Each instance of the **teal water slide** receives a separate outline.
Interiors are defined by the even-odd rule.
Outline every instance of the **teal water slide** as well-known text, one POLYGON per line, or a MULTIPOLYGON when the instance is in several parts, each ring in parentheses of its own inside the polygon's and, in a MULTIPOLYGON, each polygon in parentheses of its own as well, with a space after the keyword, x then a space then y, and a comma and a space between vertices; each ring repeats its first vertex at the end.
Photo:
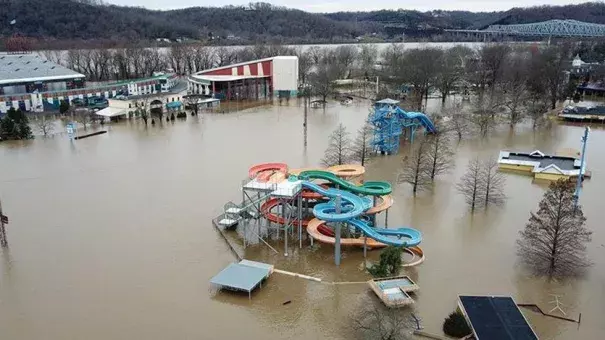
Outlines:
MULTIPOLYGON (((319 185, 303 179, 302 184, 303 188, 316 192, 331 199, 328 202, 316 204, 313 209, 313 213, 316 218, 328 222, 344 222, 349 224, 360 230, 363 234, 377 241, 388 245, 400 247, 413 247, 418 245, 422 240, 421 234, 418 230, 411 228, 385 229, 373 227, 365 221, 359 218, 367 210, 372 206, 372 199, 359 196, 345 190, 330 188, 327 189, 319 185), (337 210, 337 198, 340 197, 339 206, 337 210)), ((354 188, 358 191, 381 191, 372 186, 361 189, 364 186, 358 186, 337 177, 344 185, 339 184, 339 186, 347 189, 354 188)), ((334 174, 323 171, 308 171, 315 173, 320 173, 334 174)), ((374 182, 388 184, 388 192, 391 192, 390 184, 383 182, 374 182)), ((297 180, 298 178, 294 176, 290 180, 297 180)), ((321 176, 331 177, 323 174, 321 176)), ((385 186, 382 190, 386 190, 385 186)))
POLYGON ((342 189, 357 194, 372 196, 378 196, 390 194, 392 190, 391 184, 387 182, 377 181, 368 181, 359 186, 354 184, 339 177, 332 172, 319 170, 302 171, 298 176, 299 179, 307 180, 318 179, 325 180, 337 185, 342 189))

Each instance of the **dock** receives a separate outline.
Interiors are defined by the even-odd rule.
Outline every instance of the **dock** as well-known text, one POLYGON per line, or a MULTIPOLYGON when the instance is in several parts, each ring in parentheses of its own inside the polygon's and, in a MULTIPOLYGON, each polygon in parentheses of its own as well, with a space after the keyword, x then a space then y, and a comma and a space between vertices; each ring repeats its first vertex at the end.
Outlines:
POLYGON ((238 263, 232 263, 230 264, 210 280, 211 284, 219 289, 223 289, 235 291, 242 291, 248 293, 249 298, 251 298, 251 292, 257 287, 262 288, 262 282, 268 278, 274 271, 274 266, 272 265, 254 261, 242 260, 238 263))
POLYGON ((368 284, 374 292, 383 302, 387 307, 392 308, 407 306, 412 304, 415 302, 408 293, 419 291, 419 286, 410 278, 407 276, 399 276, 397 277, 374 279, 368 281, 368 284))

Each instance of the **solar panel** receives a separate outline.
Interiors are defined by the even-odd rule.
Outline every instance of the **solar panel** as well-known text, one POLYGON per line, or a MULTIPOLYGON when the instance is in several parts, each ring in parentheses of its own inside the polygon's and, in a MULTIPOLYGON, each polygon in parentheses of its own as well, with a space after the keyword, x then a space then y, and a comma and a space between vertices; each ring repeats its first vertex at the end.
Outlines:
POLYGON ((460 296, 460 300, 463 308, 470 322, 478 340, 537 340, 537 337, 511 297, 470 296, 460 296))

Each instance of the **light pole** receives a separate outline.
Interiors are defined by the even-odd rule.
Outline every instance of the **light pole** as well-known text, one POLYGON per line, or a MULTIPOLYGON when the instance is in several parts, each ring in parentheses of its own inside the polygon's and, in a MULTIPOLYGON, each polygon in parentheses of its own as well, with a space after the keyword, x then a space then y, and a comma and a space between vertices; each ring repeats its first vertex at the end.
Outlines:
POLYGON ((574 208, 577 208, 579 202, 579 198, 581 191, 581 187, 585 171, 585 154, 587 142, 590 130, 590 127, 585 127, 584 133, 581 140, 582 142, 582 149, 581 154, 580 169, 579 174, 577 177, 576 187, 574 195, 574 208))

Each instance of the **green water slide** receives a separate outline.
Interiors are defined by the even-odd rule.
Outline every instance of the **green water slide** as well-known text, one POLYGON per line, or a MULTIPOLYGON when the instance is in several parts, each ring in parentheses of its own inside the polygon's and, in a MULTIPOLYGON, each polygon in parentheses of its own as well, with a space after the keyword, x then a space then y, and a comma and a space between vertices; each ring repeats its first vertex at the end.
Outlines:
POLYGON ((339 188, 356 194, 376 196, 386 195, 392 193, 392 188, 390 183, 381 181, 369 181, 360 186, 354 184, 339 177, 332 172, 317 170, 302 171, 298 176, 298 178, 306 180, 319 179, 325 180, 339 186, 339 188))

